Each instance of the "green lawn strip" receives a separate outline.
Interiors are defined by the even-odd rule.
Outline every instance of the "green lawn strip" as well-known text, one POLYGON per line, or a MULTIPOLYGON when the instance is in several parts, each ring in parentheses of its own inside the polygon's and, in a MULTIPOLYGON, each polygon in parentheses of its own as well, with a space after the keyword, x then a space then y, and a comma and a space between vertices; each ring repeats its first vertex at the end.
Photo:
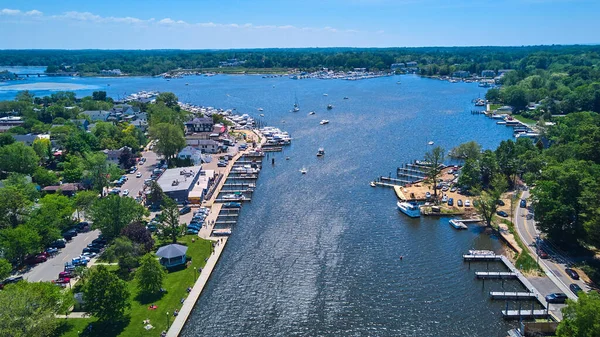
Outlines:
POLYGON ((542 272, 542 271, 535 259, 531 256, 528 249, 522 241, 515 229, 513 223, 508 220, 504 219, 501 221, 508 226, 510 232, 519 246, 522 250, 515 260, 515 266, 520 270, 526 272, 531 271, 542 272))
POLYGON ((532 119, 528 118, 527 118, 521 115, 512 115, 514 118, 526 124, 528 124, 532 125, 537 123, 538 122, 532 119))
POLYGON ((498 109, 503 106, 500 104, 490 104, 490 110, 493 111, 498 109))
POLYGON ((187 255, 192 258, 191 266, 186 269, 171 272, 166 275, 163 286, 166 290, 165 294, 148 298, 139 298, 136 281, 132 279, 127 281, 131 295, 130 298, 131 308, 127 311, 128 321, 120 327, 116 323, 100 327, 97 323, 93 324, 92 332, 78 335, 76 331, 84 331, 89 323, 95 322, 96 318, 76 319, 78 318, 68 319, 66 325, 62 330, 62 337, 77 337, 81 336, 92 337, 112 337, 116 336, 129 337, 145 336, 154 337, 159 336, 162 330, 167 330, 167 316, 171 325, 174 319, 173 313, 175 309, 181 309, 181 299, 188 297, 187 288, 193 286, 195 279, 199 274, 199 270, 195 275, 193 267, 199 268, 204 267, 206 258, 210 256, 212 248, 211 241, 200 239, 194 236, 187 236, 179 239, 179 243, 189 246, 187 255), (149 319, 153 329, 149 330, 144 329, 146 319, 149 319), (148 309, 153 304, 159 308, 152 310, 148 309), (196 238, 195 243, 191 242, 192 237, 196 238))

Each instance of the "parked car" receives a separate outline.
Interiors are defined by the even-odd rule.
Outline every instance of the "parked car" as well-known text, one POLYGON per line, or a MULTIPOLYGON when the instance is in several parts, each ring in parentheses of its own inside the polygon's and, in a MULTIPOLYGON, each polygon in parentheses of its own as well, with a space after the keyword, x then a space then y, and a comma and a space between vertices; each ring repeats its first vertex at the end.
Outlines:
POLYGON ((445 192, 449 190, 449 187, 447 186, 443 186, 442 188, 442 192, 443 191, 445 192))
POLYGON ((522 208, 526 208, 527 206, 527 201, 525 199, 521 199, 520 202, 520 207, 522 208))
POLYGON ((537 250, 537 255, 541 258, 543 259, 547 259, 549 256, 548 255, 543 249, 539 248, 537 250))
POLYGON ((142 173, 140 172, 139 171, 136 175, 136 178, 141 178, 142 177, 142 173))
POLYGON ((58 248, 52 247, 50 247, 46 249, 45 252, 50 255, 55 254, 58 252, 58 248))
POLYGON ((575 280, 579 280, 580 277, 579 277, 578 273, 574 270, 570 268, 566 268, 565 271, 571 278, 575 280))
POLYGON ((9 277, 1 282, 0 283, 0 289, 3 289, 5 285, 19 282, 19 281, 23 280, 23 276, 19 275, 20 276, 13 276, 9 277))
POLYGON ((41 255, 35 255, 37 256, 32 256, 28 258, 24 261, 26 263, 24 264, 32 265, 44 262, 48 261, 47 260, 47 258, 45 256, 41 255))
POLYGON ((72 273, 68 271, 63 271, 58 274, 58 278, 61 279, 59 278, 64 278, 68 277, 69 278, 73 277, 73 273, 72 273))
POLYGON ((504 201, 503 201, 499 199, 496 201, 497 204, 501 206, 505 206, 505 205, 504 201))
POLYGON ((186 234, 198 234, 199 231, 195 229, 187 229, 186 234))
POLYGON ((581 291, 583 291, 581 287, 578 285, 574 283, 572 284, 570 284, 569 288, 575 295, 580 296, 577 294, 581 291))
POLYGON ((75 266, 70 262, 66 262, 65 264, 64 271, 66 271, 71 272, 75 270, 75 266))
POLYGON ((545 298, 548 303, 565 303, 566 299, 568 298, 566 294, 562 293, 552 293, 548 295, 545 298))
POLYGON ((181 215, 186 214, 190 212, 191 212, 191 207, 187 206, 183 206, 185 207, 181 208, 179 214, 181 215))
POLYGON ((499 216, 504 217, 508 217, 509 215, 504 211, 498 211, 495 213, 499 216))
POLYGON ((103 238, 97 238, 91 241, 93 242, 91 243, 95 244, 99 244, 106 245, 107 241, 103 238))
POLYGON ((157 226, 154 224, 148 224, 150 225, 146 226, 147 230, 151 231, 149 232, 153 232, 157 231, 157 226))
POLYGON ((466 201, 465 199, 464 206, 466 207, 470 207, 471 205, 471 203, 469 199, 467 199, 466 201))
POLYGON ((53 283, 61 285, 65 285, 70 283, 70 278, 68 277, 64 278, 60 278, 52 281, 53 283))
POLYGON ((430 192, 426 192, 426 196, 425 194, 426 199, 430 199, 431 197, 431 193, 430 192))
POLYGON ((218 168, 219 167, 226 167, 227 165, 227 163, 220 161, 217 163, 218 168))
POLYGON ((446 203, 448 200, 447 194, 446 196, 445 194, 442 198, 442 203, 446 203))
POLYGON ((454 201, 453 198, 449 198, 448 201, 448 206, 452 206, 454 205, 454 201))
POLYGON ((463 203, 462 199, 458 199, 457 202, 457 206, 459 207, 463 207, 463 203))
POLYGON ((82 251, 82 253, 92 252, 95 253, 100 253, 101 249, 97 247, 85 247, 82 251))
POLYGON ((65 248, 66 246, 66 240, 64 239, 59 239, 50 244, 50 247, 57 248, 65 248))
POLYGON ((456 187, 452 187, 450 190, 450 192, 456 192, 457 190, 457 188, 456 187))

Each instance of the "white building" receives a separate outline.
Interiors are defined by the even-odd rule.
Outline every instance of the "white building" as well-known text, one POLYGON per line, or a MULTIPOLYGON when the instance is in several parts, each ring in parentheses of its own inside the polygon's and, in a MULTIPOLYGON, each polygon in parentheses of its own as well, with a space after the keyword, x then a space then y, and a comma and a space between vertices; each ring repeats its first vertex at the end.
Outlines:
POLYGON ((194 165, 200 165, 202 162, 202 151, 191 146, 187 146, 180 151, 178 155, 178 158, 183 159, 191 159, 194 165))

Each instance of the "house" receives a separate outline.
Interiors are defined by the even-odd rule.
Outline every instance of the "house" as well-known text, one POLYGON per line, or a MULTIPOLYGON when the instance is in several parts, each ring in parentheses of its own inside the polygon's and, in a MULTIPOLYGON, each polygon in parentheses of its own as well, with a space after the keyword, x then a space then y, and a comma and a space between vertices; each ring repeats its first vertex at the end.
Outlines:
POLYGON ((76 192, 84 189, 82 185, 78 183, 64 183, 66 184, 52 186, 48 186, 44 188, 43 187, 43 191, 50 194, 55 193, 59 191, 64 195, 69 196, 73 196, 76 192))
POLYGON ((499 70, 498 71, 498 76, 501 76, 509 72, 514 71, 514 69, 501 69, 499 70))
POLYGON ((15 116, 6 116, 8 117, 4 117, 0 118, 0 133, 5 132, 14 127, 20 126, 24 124, 24 122, 21 117, 15 116))
POLYGON ((108 161, 117 165, 119 165, 120 159, 120 157, 124 150, 127 149, 131 152, 132 149, 126 146, 123 147, 117 150, 112 150, 106 149, 102 151, 107 157, 107 161, 108 161))
POLYGON ((123 75, 122 71, 119 69, 113 69, 111 70, 101 70, 100 73, 101 75, 110 76, 119 76, 123 75))
POLYGON ((142 132, 146 132, 148 129, 148 121, 145 119, 136 119, 130 122, 130 124, 134 126, 136 128, 142 131, 142 132))
POLYGON ((46 134, 28 134, 26 135, 13 135, 13 137, 17 142, 21 142, 28 146, 31 146, 36 139, 50 139, 50 135, 46 134))
POLYGON ((76 126, 84 131, 87 131, 90 124, 88 120, 86 119, 71 119, 70 121, 76 126))
POLYGON ((513 107, 509 106, 503 106, 499 108, 496 111, 497 114, 512 114, 513 110, 513 107))
POLYGON ((483 70, 481 73, 481 77, 487 78, 491 78, 495 77, 495 73, 494 70, 483 70))
POLYGON ((220 146, 220 145, 217 141, 209 139, 190 139, 186 138, 186 142, 188 146, 191 146, 198 149, 203 153, 209 153, 214 154, 219 152, 221 147, 220 146))
POLYGON ((391 66, 391 70, 399 69, 403 69, 406 68, 406 64, 404 63, 393 63, 391 66))
POLYGON ((134 107, 128 104, 118 104, 120 105, 115 105, 110 111, 116 114, 127 115, 135 115, 135 114, 140 112, 140 111, 139 107, 134 107))
POLYGON ((417 62, 413 61, 409 62, 407 62, 406 65, 406 67, 411 68, 416 68, 417 66, 417 62))
POLYGON ((99 110, 87 110, 80 113, 88 117, 91 121, 92 122, 96 122, 100 121, 105 122, 108 120, 111 115, 111 111, 99 110))
POLYGON ((212 132, 214 123, 212 118, 207 117, 203 117, 201 118, 195 118, 185 123, 185 126, 188 134, 192 133, 201 132, 212 132))
POLYGON ((463 78, 465 78, 470 77, 470 73, 467 71, 455 71, 454 73, 453 71, 452 77, 463 78))
POLYGON ((193 147, 189 146, 187 146, 180 151, 178 155, 178 158, 183 159, 191 159, 194 165, 200 165, 202 162, 202 151, 193 147))

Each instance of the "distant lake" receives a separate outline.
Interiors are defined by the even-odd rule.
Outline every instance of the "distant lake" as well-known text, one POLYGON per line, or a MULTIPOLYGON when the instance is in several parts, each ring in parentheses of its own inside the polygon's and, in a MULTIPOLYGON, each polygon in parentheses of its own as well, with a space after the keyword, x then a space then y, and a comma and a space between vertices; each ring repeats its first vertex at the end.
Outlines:
MULTIPOLYGON (((480 115, 472 115, 472 99, 486 93, 475 84, 446 82, 412 76, 399 76, 357 81, 273 78, 219 75, 212 77, 197 76, 170 80, 146 77, 120 78, 37 78, 3 85, 45 84, 32 90, 37 96, 53 93, 51 86, 68 84, 91 87, 75 89, 78 96, 90 95, 94 90, 106 90, 114 99, 141 90, 173 91, 182 101, 201 105, 235 109, 239 113, 247 113, 266 123, 289 131, 294 139, 292 145, 266 159, 251 202, 244 205, 240 219, 219 262, 183 332, 184 336, 502 336, 518 323, 503 321, 500 313, 506 303, 489 301, 489 291, 502 289, 501 282, 485 281, 485 287, 473 277, 476 270, 485 270, 486 265, 464 264, 461 255, 470 249, 503 249, 498 240, 475 226, 460 232, 448 225, 449 218, 430 218, 410 219, 397 211, 395 194, 391 189, 370 187, 369 182, 380 175, 394 175, 397 166, 423 157, 429 140, 448 150, 466 141, 476 140, 486 148, 495 148, 501 140, 512 138, 512 130, 480 115), (290 113, 296 96, 302 111, 290 113), (325 158, 316 158, 318 147, 326 148, 325 158), (318 125, 321 119, 331 120, 329 125, 318 125), (305 176, 298 171, 302 167, 309 169, 305 176), (328 103, 335 106, 330 112, 326 108, 328 103)), ((0 88, 0 99, 12 99, 17 92, 0 88)), ((503 289, 520 289, 519 284, 507 281, 503 289)), ((490 270, 499 268, 492 263, 490 270)))

